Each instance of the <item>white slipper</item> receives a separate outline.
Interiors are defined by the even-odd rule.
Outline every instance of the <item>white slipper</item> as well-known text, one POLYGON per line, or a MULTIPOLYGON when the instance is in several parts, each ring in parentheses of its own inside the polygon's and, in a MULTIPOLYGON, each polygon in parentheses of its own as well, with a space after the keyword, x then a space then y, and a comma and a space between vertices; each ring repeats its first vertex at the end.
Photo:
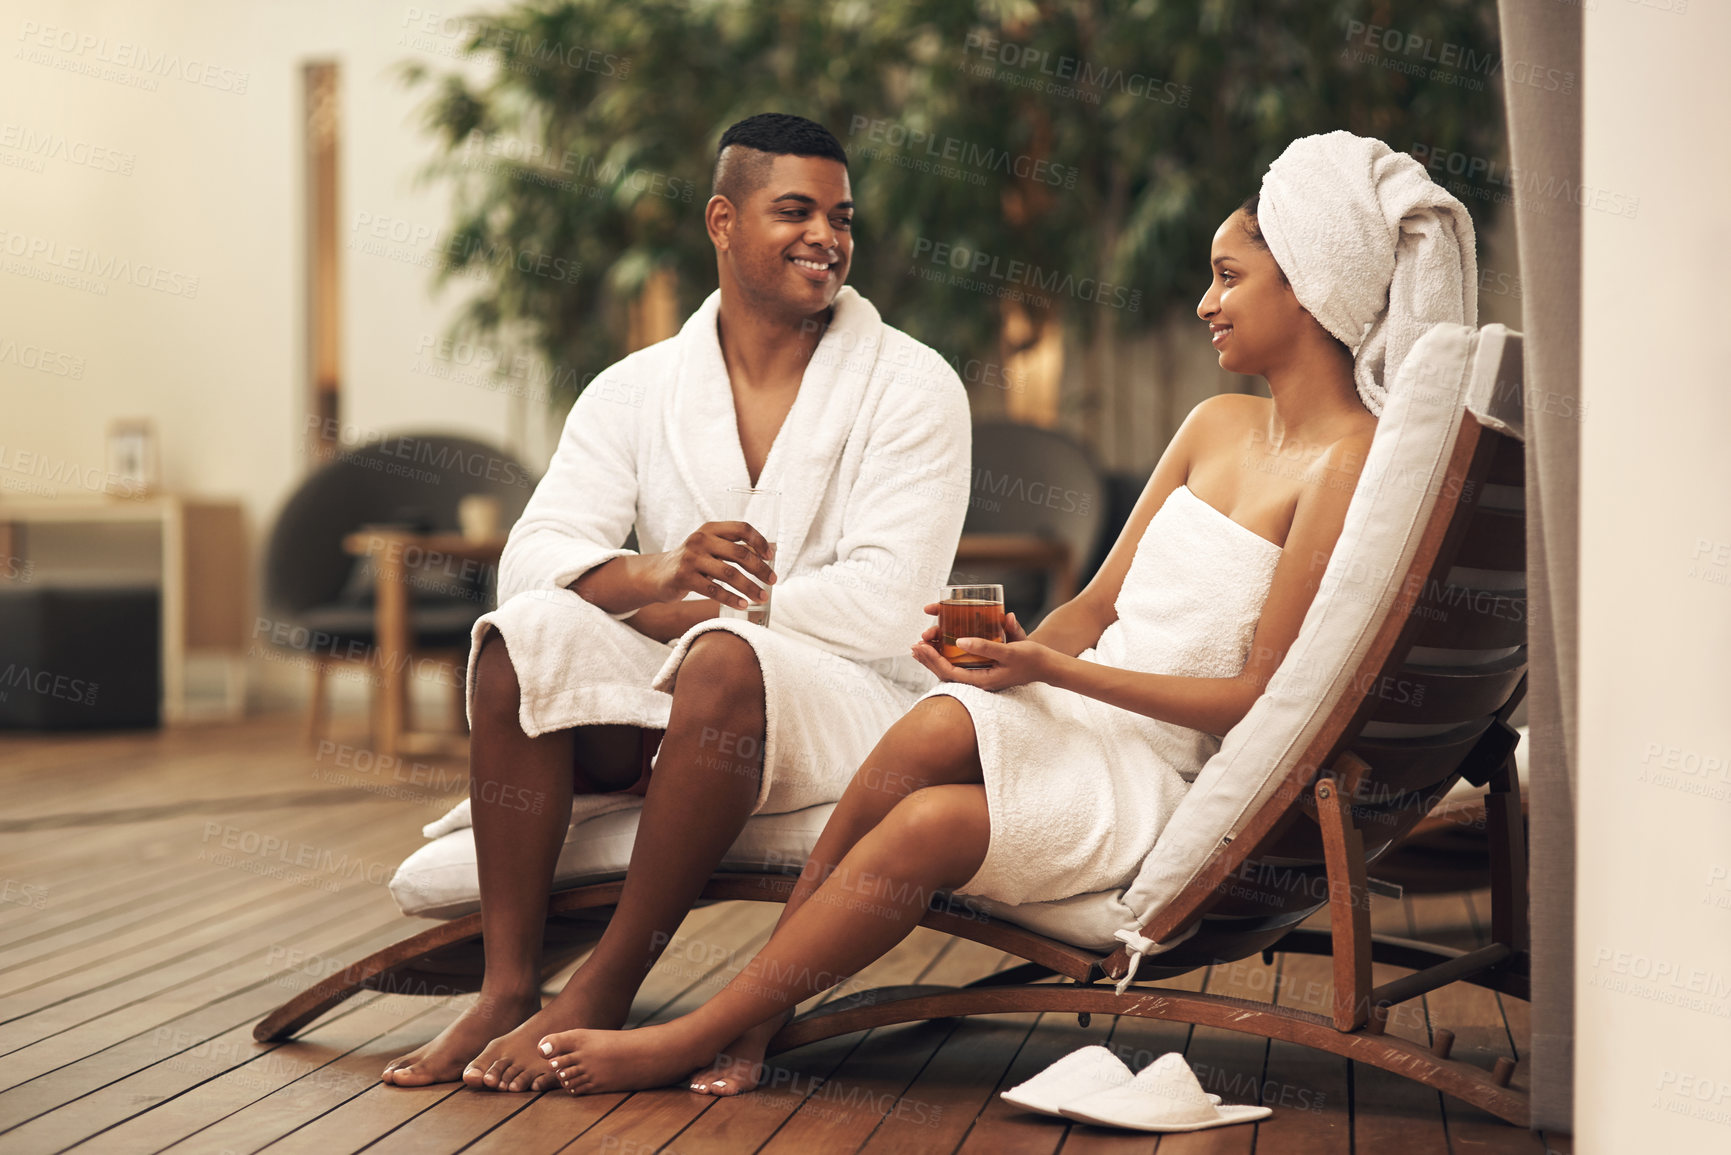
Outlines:
POLYGON ((1153 1132, 1183 1132, 1265 1119, 1272 1114, 1272 1108, 1259 1106, 1220 1106, 1217 1097, 1206 1095, 1192 1069, 1181 1054, 1174 1052, 1162 1056, 1128 1083, 1102 1090, 1065 1104, 1059 1111, 1063 1117, 1093 1124, 1153 1132))
MULTIPOLYGON (((1112 1051, 1102 1045, 1092 1045, 1073 1051, 1029 1079, 1001 1093, 1000 1097, 1016 1107, 1061 1118, 1060 1107, 1096 1093, 1127 1085, 1135 1078, 1127 1065, 1112 1051)), ((1219 1103, 1219 1096, 1209 1096, 1212 1102, 1219 1103)))

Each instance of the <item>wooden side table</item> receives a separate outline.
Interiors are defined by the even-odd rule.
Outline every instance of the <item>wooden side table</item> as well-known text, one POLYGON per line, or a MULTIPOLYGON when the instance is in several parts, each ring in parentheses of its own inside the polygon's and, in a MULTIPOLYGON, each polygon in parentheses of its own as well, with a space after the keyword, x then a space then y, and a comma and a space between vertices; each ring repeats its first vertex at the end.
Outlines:
POLYGON ((372 558, 375 572, 375 640, 382 669, 380 688, 374 703, 375 747, 381 756, 395 756, 400 753, 449 753, 454 744, 450 734, 408 732, 408 678, 404 675, 413 650, 411 627, 411 575, 429 564, 440 565, 450 560, 497 565, 507 539, 503 535, 476 541, 454 533, 426 534, 387 529, 365 529, 347 535, 342 543, 347 554, 372 558))
POLYGON ((245 712, 245 651, 251 589, 242 509, 239 503, 168 495, 143 498, 89 498, 0 501, 0 579, 52 584, 57 578, 112 574, 117 569, 146 576, 161 589, 161 715, 165 724, 176 724, 210 713, 233 720, 245 712), (157 541, 153 556, 128 563, 100 548, 93 559, 73 549, 71 560, 37 556, 30 543, 31 528, 72 527, 81 535, 125 525, 144 526, 157 541), (213 654, 224 659, 223 699, 218 710, 195 709, 188 696, 186 669, 189 656, 213 654))

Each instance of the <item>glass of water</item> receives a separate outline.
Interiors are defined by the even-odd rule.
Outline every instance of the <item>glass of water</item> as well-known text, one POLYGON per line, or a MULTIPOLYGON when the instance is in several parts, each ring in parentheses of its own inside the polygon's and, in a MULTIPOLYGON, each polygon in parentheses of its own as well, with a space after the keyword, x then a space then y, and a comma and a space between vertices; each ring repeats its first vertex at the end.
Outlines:
MULTIPOLYGON (((744 521, 764 537, 771 551, 766 559, 774 571, 776 543, 779 535, 782 496, 780 491, 750 487, 731 487, 725 493, 720 503, 719 513, 722 520, 744 521)), ((741 610, 722 603, 719 617, 730 619, 742 619, 768 627, 773 587, 765 585, 761 601, 741 610)), ((751 583, 762 585, 754 578, 750 578, 751 583)))

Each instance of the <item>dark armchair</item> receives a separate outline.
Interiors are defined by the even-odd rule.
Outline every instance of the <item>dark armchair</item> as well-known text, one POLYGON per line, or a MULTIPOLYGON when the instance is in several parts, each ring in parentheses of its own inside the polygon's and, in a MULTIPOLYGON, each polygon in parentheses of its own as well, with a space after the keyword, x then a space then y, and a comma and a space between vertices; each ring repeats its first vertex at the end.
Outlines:
MULTIPOLYGON (((308 720, 309 736, 321 737, 325 722, 325 681, 333 662, 372 662, 376 656, 372 559, 345 553, 344 537, 365 526, 392 525, 423 533, 457 532, 457 503, 466 496, 485 493, 500 502, 500 526, 507 528, 520 516, 536 481, 521 464, 495 447, 465 437, 406 433, 346 451, 308 476, 284 505, 271 532, 266 551, 264 601, 273 637, 305 652, 315 674, 308 720)), ((465 663, 472 623, 493 605, 497 573, 492 566, 444 572, 434 567, 411 580, 413 647, 418 652, 439 651, 465 663)), ((461 719, 461 681, 456 702, 461 719)))

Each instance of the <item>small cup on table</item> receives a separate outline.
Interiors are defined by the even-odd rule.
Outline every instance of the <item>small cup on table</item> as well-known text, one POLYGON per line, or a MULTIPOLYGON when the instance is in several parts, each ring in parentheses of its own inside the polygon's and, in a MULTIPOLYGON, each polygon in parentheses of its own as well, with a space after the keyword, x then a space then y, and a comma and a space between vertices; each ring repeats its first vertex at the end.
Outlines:
POLYGON ((997 642, 1005 642, 1003 587, 999 584, 961 584, 942 586, 939 603, 939 653, 953 666, 963 669, 983 669, 994 665, 991 659, 968 653, 956 644, 963 637, 974 637, 997 642))

